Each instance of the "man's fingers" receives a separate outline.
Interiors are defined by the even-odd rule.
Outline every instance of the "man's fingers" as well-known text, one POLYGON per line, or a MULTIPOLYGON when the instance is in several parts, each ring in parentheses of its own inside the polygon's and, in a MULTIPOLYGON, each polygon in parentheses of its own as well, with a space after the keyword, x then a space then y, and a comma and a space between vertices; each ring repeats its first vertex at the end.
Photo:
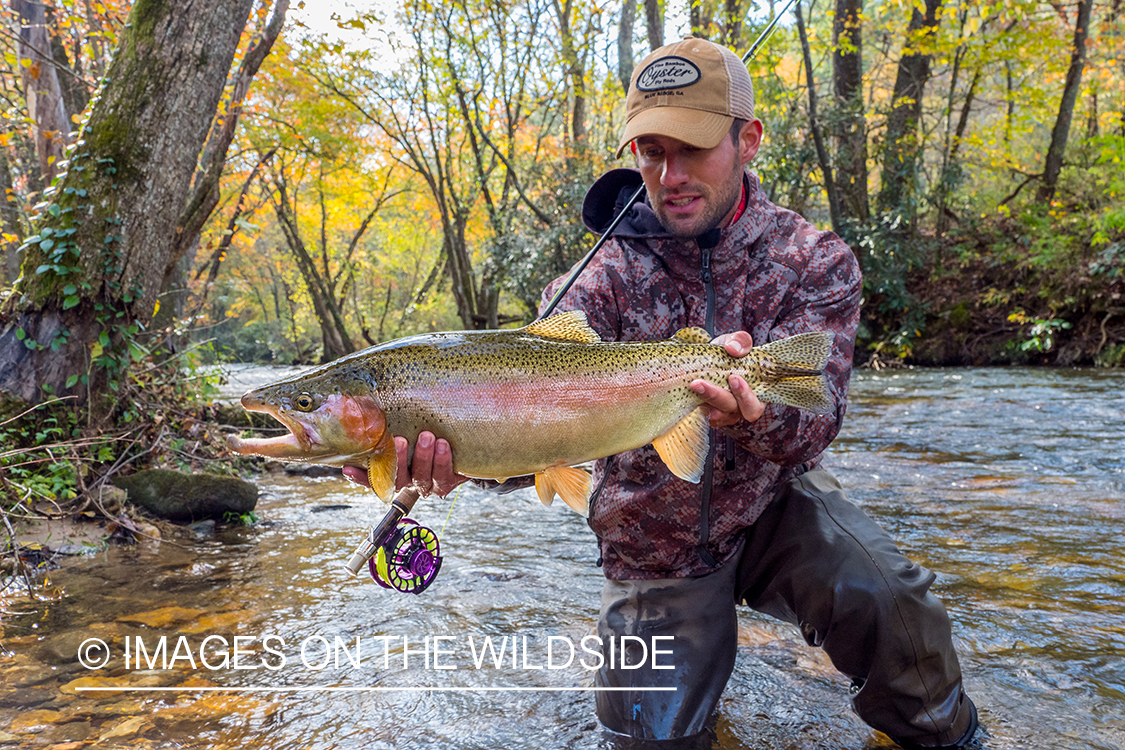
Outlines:
POLYGON ((396 452, 397 467, 395 488, 397 492, 412 483, 410 468, 408 461, 409 449, 409 443, 405 437, 398 436, 394 438, 394 444, 396 452))
POLYGON ((702 397, 706 404, 720 411, 727 412, 738 411, 738 404, 732 392, 703 380, 695 380, 690 385, 693 391, 702 397))
POLYGON ((452 452, 447 441, 443 439, 439 439, 435 442, 432 472, 433 482, 433 491, 443 497, 460 483, 458 475, 454 472, 452 462, 452 452))
POLYGON ((753 340, 749 333, 745 331, 732 332, 734 333, 723 334, 713 339, 711 343, 715 344, 722 345, 729 355, 737 358, 742 357, 749 353, 753 347, 753 340))
POLYGON ((346 466, 341 470, 346 479, 356 484, 366 487, 370 490, 370 485, 367 471, 358 467, 346 466))
POLYGON ((414 485, 419 488, 423 496, 428 496, 434 489, 433 477, 434 468, 435 439, 432 433, 423 430, 419 435, 415 445, 414 454, 410 467, 414 485))
POLYGON ((764 405, 757 399, 756 395, 743 378, 733 374, 729 379, 730 390, 726 389, 703 380, 695 380, 690 385, 693 391, 702 397, 709 410, 709 422, 713 428, 732 425, 742 420, 754 421, 760 417, 764 411, 764 405))
POLYGON ((744 420, 751 422, 755 421, 764 414, 765 406, 759 399, 743 378, 737 375, 731 375, 729 381, 732 393, 738 405, 739 412, 744 420))

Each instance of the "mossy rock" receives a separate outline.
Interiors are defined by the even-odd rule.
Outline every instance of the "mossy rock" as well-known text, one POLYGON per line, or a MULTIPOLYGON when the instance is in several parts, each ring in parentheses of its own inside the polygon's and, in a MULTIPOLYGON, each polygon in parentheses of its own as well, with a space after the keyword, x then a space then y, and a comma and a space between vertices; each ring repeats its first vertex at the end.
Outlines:
POLYGON ((190 474, 171 470, 153 469, 140 471, 126 477, 118 477, 113 483, 126 491, 129 501, 161 518, 176 522, 188 523, 204 519, 227 520, 228 514, 243 515, 252 512, 256 506, 259 491, 255 484, 236 478, 204 474, 190 474))

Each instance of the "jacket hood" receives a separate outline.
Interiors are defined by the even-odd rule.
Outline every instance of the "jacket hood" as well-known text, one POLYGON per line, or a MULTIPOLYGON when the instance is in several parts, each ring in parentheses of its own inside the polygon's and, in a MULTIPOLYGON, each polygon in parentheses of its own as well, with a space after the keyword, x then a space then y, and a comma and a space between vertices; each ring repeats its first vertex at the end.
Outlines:
MULTIPOLYGON (((588 191, 583 202, 582 217, 585 226, 595 234, 602 235, 643 182, 638 169, 618 168, 608 172, 598 179, 588 191)), ((671 235, 663 228, 644 195, 641 200, 632 206, 614 232, 614 237, 635 238, 667 237, 671 235)))

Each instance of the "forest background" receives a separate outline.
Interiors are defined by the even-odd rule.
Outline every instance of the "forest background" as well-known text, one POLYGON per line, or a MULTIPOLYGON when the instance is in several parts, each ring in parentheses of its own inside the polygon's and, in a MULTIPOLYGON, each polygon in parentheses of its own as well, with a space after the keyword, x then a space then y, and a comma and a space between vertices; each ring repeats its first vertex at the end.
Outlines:
POLYGON ((0 188, 0 388, 9 403, 0 420, 0 483, 41 469, 54 439, 81 467, 54 469, 46 494, 112 473, 137 456, 120 445, 152 445, 154 423, 191 431, 199 422, 175 405, 198 396, 191 369, 211 361, 306 363, 330 360, 373 343, 423 331, 516 325, 533 319, 545 283, 567 270, 594 242, 579 220, 582 195, 597 175, 612 166, 632 66, 649 50, 691 32, 744 51, 772 17, 785 11, 777 32, 749 65, 767 138, 753 165, 771 199, 848 239, 864 268, 864 302, 857 363, 1123 365, 1125 357, 1125 0, 987 2, 979 0, 802 0, 793 7, 744 0, 469 0, 333 6, 330 23, 313 23, 313 8, 283 0, 204 0, 184 6, 162 0, 8 0, 0 20, 0 188), (37 409, 34 428, 10 416, 28 405, 62 403, 64 412, 37 409))

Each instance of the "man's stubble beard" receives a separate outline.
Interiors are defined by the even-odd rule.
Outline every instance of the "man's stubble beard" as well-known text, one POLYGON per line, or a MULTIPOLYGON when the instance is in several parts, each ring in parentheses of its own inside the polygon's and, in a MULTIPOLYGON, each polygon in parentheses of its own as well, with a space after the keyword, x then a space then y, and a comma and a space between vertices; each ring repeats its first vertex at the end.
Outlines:
POLYGON ((691 225, 677 227, 673 220, 666 215, 664 203, 670 193, 667 188, 661 188, 654 200, 653 196, 649 196, 650 204, 662 226, 673 236, 683 239, 694 239, 718 227, 720 223, 735 206, 741 195, 744 170, 744 165, 738 164, 732 171, 728 180, 724 181, 714 192, 693 186, 679 191, 698 192, 704 197, 707 208, 691 225))

